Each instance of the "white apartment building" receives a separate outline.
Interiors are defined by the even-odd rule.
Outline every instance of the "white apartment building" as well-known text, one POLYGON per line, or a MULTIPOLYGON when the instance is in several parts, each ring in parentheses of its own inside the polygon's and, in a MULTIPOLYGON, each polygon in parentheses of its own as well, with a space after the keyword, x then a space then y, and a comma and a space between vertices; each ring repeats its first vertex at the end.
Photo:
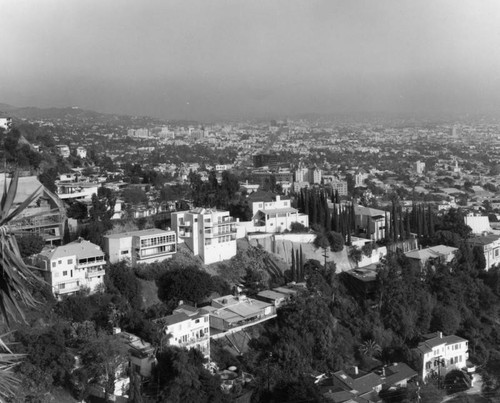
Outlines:
POLYGON ((468 358, 468 341, 455 335, 444 336, 440 331, 427 336, 425 341, 419 344, 415 350, 419 356, 421 366, 419 370, 423 380, 426 381, 430 376, 434 375, 445 376, 446 373, 454 369, 461 369, 466 367, 466 362, 468 358))
POLYGON ((210 329, 209 314, 204 309, 200 309, 187 305, 181 304, 178 308, 173 311, 173 314, 159 319, 155 321, 163 326, 162 330, 164 331, 165 335, 171 335, 167 340, 169 345, 183 347, 190 349, 195 348, 201 351, 206 358, 210 358, 210 329))
POLYGON ((415 162, 414 167, 416 173, 418 174, 422 174, 425 170, 425 166, 426 166, 425 162, 422 162, 419 160, 415 162))
POLYGON ((86 158, 87 156, 87 151, 85 147, 83 147, 79 146, 78 148, 77 146, 76 152, 77 156, 81 158, 86 158))
POLYGON ((236 220, 230 216, 228 211, 221 211, 213 209, 197 208, 189 211, 177 212, 172 213, 171 218, 172 226, 177 235, 179 240, 184 242, 193 253, 200 256, 205 264, 209 264, 218 262, 229 259, 236 255, 236 220))
POLYGON ((80 239, 71 243, 51 249, 44 249, 36 258, 36 265, 45 271, 46 280, 52 287, 53 291, 56 296, 71 294, 83 289, 88 289, 92 292, 103 283, 105 272, 104 266, 105 264, 104 253, 99 246, 82 239, 80 239))
MULTIPOLYGON (((287 199, 282 200, 280 196, 276 196, 274 200, 269 202, 257 201, 252 203, 252 222, 253 228, 250 230, 257 232, 282 232, 286 230, 290 230, 292 223, 299 223, 307 227, 309 224, 307 215, 299 213, 297 209, 291 207, 291 201, 287 199)), ((251 229, 246 224, 247 231, 251 229)))
POLYGON ((104 240, 105 244, 104 249, 109 257, 109 263, 115 263, 124 260, 129 260, 134 267, 137 264, 159 262, 171 258, 177 250, 177 243, 175 231, 166 231, 155 228, 137 231, 133 231, 116 234, 105 235, 104 240))

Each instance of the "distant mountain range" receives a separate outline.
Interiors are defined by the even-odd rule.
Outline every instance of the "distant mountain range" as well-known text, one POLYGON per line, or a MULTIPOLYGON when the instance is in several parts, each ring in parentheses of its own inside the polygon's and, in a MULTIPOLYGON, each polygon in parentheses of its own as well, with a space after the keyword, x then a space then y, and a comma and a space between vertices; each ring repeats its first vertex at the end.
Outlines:
POLYGON ((167 120, 145 116, 136 116, 102 113, 77 107, 52 108, 24 107, 13 106, 5 103, 0 103, 0 116, 11 117, 14 119, 43 120, 50 120, 83 121, 99 123, 121 124, 127 126, 135 126, 139 127, 153 124, 162 125, 167 123, 180 126, 191 125, 198 125, 200 122, 183 120, 167 120))

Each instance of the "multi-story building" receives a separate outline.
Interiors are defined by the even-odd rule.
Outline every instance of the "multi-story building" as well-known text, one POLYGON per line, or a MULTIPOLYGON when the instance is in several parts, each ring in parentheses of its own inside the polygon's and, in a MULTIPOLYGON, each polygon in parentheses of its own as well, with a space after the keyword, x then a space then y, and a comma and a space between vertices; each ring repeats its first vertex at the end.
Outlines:
POLYGON ((473 247, 479 248, 483 253, 485 258, 486 264, 485 270, 489 270, 493 266, 500 263, 500 236, 496 235, 488 235, 484 236, 480 236, 474 237, 467 239, 467 243, 473 247))
POLYGON ((425 341, 420 343, 415 350, 420 359, 420 366, 419 371, 422 378, 425 381, 433 375, 444 376, 450 371, 454 369, 461 369, 466 367, 466 362, 468 358, 468 341, 455 335, 443 336, 442 332, 436 332, 425 336, 425 341))
POLYGON ((81 158, 85 159, 87 155, 87 151, 85 147, 83 147, 79 146, 78 148, 77 146, 76 152, 77 156, 81 158))
POLYGON ((159 262, 171 258, 177 250, 177 243, 175 231, 166 231, 158 229, 145 229, 147 230, 133 231, 116 234, 104 235, 104 249, 108 256, 110 263, 114 263, 124 260, 129 260, 134 267, 137 264, 159 262))
POLYGON ((356 229, 370 233, 370 239, 377 241, 385 238, 385 234, 386 217, 387 215, 387 223, 389 226, 390 220, 390 213, 380 210, 372 208, 365 207, 360 205, 355 205, 354 207, 355 221, 356 229))
POLYGON ((188 349, 195 348, 202 352, 206 358, 210 358, 210 329, 209 314, 203 309, 196 308, 186 304, 181 304, 178 308, 173 311, 173 314, 159 319, 155 321, 161 325, 165 335, 170 336, 166 339, 168 344, 174 346, 184 347, 188 349))
POLYGON ((299 223, 308 228, 308 215, 299 213, 297 209, 291 207, 291 201, 287 199, 281 201, 281 197, 277 195, 273 201, 257 201, 252 203, 252 231, 261 232, 281 232, 285 230, 290 230, 292 223, 299 223))
POLYGON ((36 264, 45 274, 46 280, 51 286, 55 295, 58 296, 74 293, 83 289, 88 289, 92 292, 103 283, 105 272, 104 266, 105 264, 104 253, 99 246, 82 239, 80 239, 71 243, 53 248, 45 248, 35 259, 36 264))
POLYGON ((68 146, 66 145, 56 145, 56 147, 58 154, 62 156, 64 158, 68 158, 70 155, 70 150, 68 146))
POLYGON ((179 241, 183 241, 194 254, 200 256, 205 264, 209 264, 232 258, 236 253, 236 220, 230 216, 228 211, 220 211, 213 209, 196 208, 192 210, 172 213, 171 218, 172 226, 178 237, 179 241))
MULTIPOLYGON (((44 186, 40 182, 35 176, 19 177, 17 191, 12 208, 15 209, 36 191, 37 196, 20 214, 11 224, 12 228, 18 231, 35 234, 41 236, 47 244, 54 245, 59 245, 62 241, 66 216, 64 205, 58 196, 51 192, 44 186)), ((9 185, 10 179, 0 175, 0 198, 4 190, 5 180, 9 185)))
POLYGON ((333 175, 323 175, 323 183, 327 186, 331 188, 334 193, 338 192, 339 196, 347 196, 348 194, 348 188, 347 181, 340 180, 337 176, 333 175))
POLYGON ((414 169, 417 174, 421 174, 424 172, 426 164, 424 163, 426 162, 422 162, 419 160, 414 163, 414 169))

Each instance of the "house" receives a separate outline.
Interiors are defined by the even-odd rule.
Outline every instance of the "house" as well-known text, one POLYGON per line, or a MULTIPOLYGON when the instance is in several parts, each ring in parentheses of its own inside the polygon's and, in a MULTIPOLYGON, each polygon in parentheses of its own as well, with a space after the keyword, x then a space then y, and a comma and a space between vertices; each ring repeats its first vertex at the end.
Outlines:
POLYGON ((252 223, 242 223, 248 232, 265 232, 269 233, 278 232, 282 232, 286 230, 290 230, 293 223, 299 223, 307 227, 309 224, 307 215, 299 213, 297 209, 291 207, 291 201, 287 199, 282 199, 277 194, 272 201, 260 200, 251 202, 252 214, 252 223))
POLYGON ((420 270, 424 270, 428 265, 432 265, 438 263, 449 263, 455 258, 458 248, 446 246, 447 245, 438 245, 423 249, 410 251, 405 253, 405 255, 411 262, 412 266, 420 270))
POLYGON ((256 296, 256 298, 262 301, 273 304, 277 308, 283 305, 290 300, 290 294, 286 293, 282 293, 276 290, 264 290, 259 292, 256 296))
POLYGON ((12 118, 8 117, 0 117, 0 128, 4 129, 5 130, 10 130, 10 128, 12 124, 12 118))
POLYGON ((162 331, 168 337, 167 341, 168 345, 182 347, 189 349, 195 348, 199 350, 206 358, 210 359, 210 328, 209 315, 207 311, 203 309, 193 307, 189 305, 181 303, 173 312, 172 314, 154 321, 162 326, 162 331))
POLYGON ((236 220, 230 216, 228 211, 222 211, 213 209, 197 208, 192 210, 172 213, 171 218, 172 226, 177 235, 179 241, 183 241, 195 256, 200 256, 205 264, 209 264, 218 262, 229 259, 236 255, 236 220))
POLYGON ((486 235, 484 236, 480 236, 474 237, 467 239, 467 243, 474 248, 479 248, 483 253, 485 258, 486 264, 485 270, 489 270, 493 266, 500 263, 500 235, 486 235))
POLYGON ((332 377, 328 378, 324 378, 318 381, 320 392, 327 401, 332 401, 336 403, 351 402, 377 402, 382 400, 378 395, 381 390, 391 388, 406 387, 409 380, 417 376, 417 372, 404 363, 394 363, 374 370, 370 372, 364 372, 355 367, 348 370, 341 370, 334 373, 332 377))
MULTIPOLYGON (((37 196, 19 215, 10 225, 14 230, 38 235, 44 238, 45 242, 50 245, 57 245, 61 244, 64 232, 64 227, 66 220, 66 211, 63 203, 58 196, 50 191, 40 183, 36 176, 19 177, 17 190, 12 209, 16 208, 35 192, 37 196)), ((9 186, 10 179, 0 174, 0 197, 4 194, 5 180, 9 186)))
POLYGON ((370 234, 370 239, 377 241, 385 238, 385 233, 386 217, 387 215, 387 223, 390 224, 390 213, 382 210, 361 206, 363 205, 355 205, 354 207, 355 223, 357 230, 371 233, 370 234))
POLYGON ((52 248, 46 248, 35 257, 35 265, 43 270, 47 282, 51 285, 53 292, 56 296, 71 294, 84 289, 88 289, 92 292, 104 283, 105 267, 104 253, 99 246, 80 238, 78 240, 65 245, 52 248))
POLYGON ((424 381, 433 375, 444 376, 450 371, 454 369, 461 369, 466 367, 466 362, 468 358, 468 341, 455 335, 443 336, 442 332, 437 332, 423 336, 426 340, 421 342, 415 350, 420 359, 420 364, 419 373, 424 381))
POLYGON ((61 200, 91 200, 93 194, 98 194, 98 188, 102 186, 98 183, 80 182, 65 182, 61 181, 57 184, 57 188, 56 192, 61 200))
POLYGON ((211 305, 204 308, 209 314, 211 333, 222 333, 230 331, 238 330, 264 320, 267 320, 276 316, 276 309, 274 304, 269 303, 250 298, 243 295, 237 296, 227 295, 212 300, 211 305))
POLYGON ((127 332, 120 332, 116 336, 129 348, 130 359, 130 369, 144 378, 147 378, 151 376, 152 370, 156 362, 155 354, 156 350, 154 346, 135 335, 127 332))
POLYGON ((123 260, 129 260, 134 267, 136 264, 147 263, 160 262, 170 258, 177 252, 177 240, 175 232, 162 230, 156 229, 150 229, 106 235, 104 237, 104 249, 109 258, 109 263, 116 263, 123 260))

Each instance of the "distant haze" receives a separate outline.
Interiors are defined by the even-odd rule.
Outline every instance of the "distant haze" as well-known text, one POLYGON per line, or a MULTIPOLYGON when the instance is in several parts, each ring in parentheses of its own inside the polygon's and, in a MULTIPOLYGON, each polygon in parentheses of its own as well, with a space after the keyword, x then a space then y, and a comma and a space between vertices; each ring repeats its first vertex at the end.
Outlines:
POLYGON ((167 118, 207 119, 283 115, 308 112, 339 113, 366 111, 383 112, 495 112, 500 110, 500 0, 391 0, 327 0, 323 1, 265 0, 133 0, 0 0, 1 12, 0 35, 0 101, 19 106, 76 106, 106 112, 148 115, 167 118))

